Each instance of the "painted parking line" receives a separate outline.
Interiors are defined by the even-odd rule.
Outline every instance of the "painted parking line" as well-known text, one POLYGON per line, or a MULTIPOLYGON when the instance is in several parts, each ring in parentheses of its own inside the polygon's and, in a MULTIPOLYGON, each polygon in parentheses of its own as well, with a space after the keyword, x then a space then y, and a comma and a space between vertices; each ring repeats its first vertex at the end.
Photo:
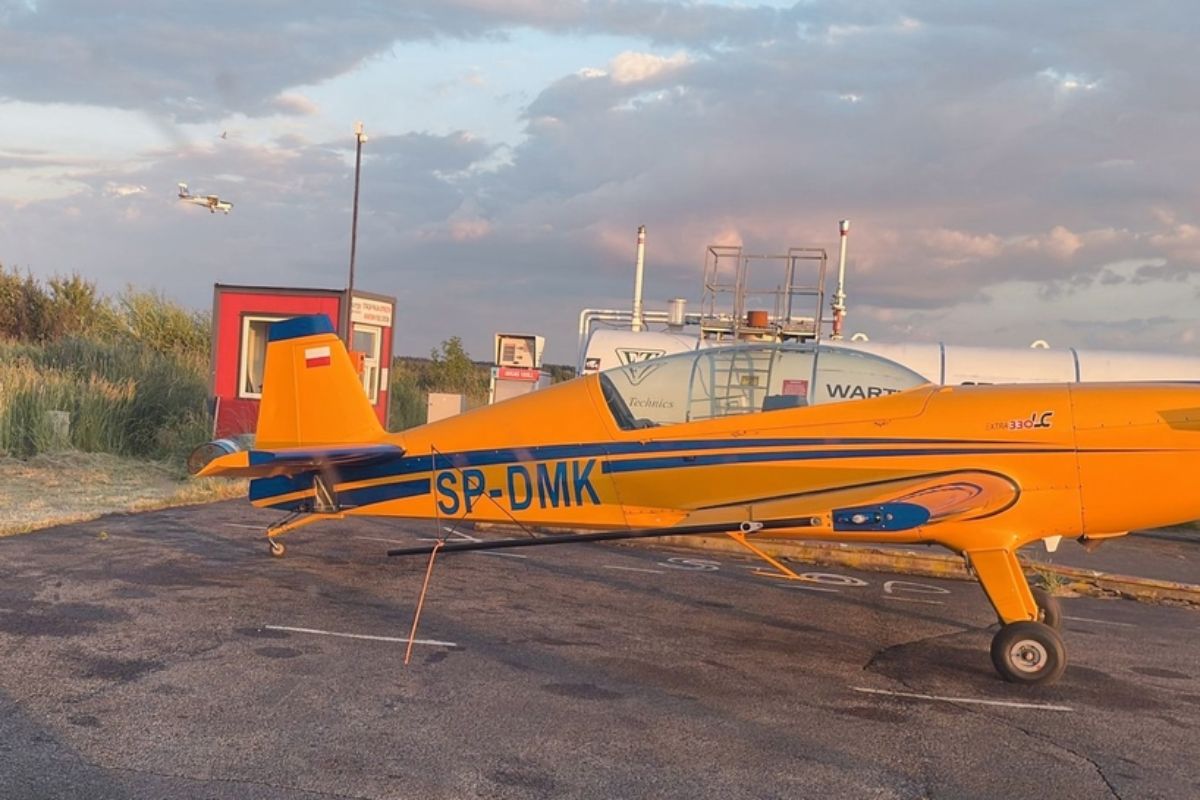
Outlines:
MULTIPOLYGON (((448 535, 447 541, 484 542, 481 538, 472 536, 451 526, 442 526, 442 530, 448 535)), ((528 555, 495 551, 478 551, 478 554, 520 559, 527 559, 528 555)), ((433 539, 425 538, 420 541, 436 541, 433 539)))
POLYGON ((883 595, 883 599, 892 601, 934 605, 945 605, 944 601, 906 597, 902 597, 894 595, 886 594, 883 595))
MULTIPOLYGON (((824 587, 796 580, 783 577, 775 584, 790 589, 834 593, 840 593, 839 589, 824 587)), ((763 577, 775 577, 772 573, 763 573, 763 577)))
POLYGON ((268 527, 265 525, 254 525, 239 523, 230 523, 228 522, 223 524, 228 527, 233 527, 237 528, 263 531, 268 527))
POLYGON ((1073 708, 1067 706, 1010 701, 990 700, 979 698, 940 696, 908 692, 902 692, 862 687, 851 687, 853 691, 868 694, 940 702, 993 706, 1061 712, 1074 712, 1073 708))
POLYGON ((623 571, 656 574, 664 574, 664 570, 642 568, 613 565, 603 565, 604 569, 618 570, 623 571))
POLYGON ((1132 623, 1122 622, 1098 619, 1086 617, 1072 616, 1064 615, 1064 619, 1075 621, 1125 627, 1138 627, 1132 623))
POLYGON ((711 572, 719 571, 721 562, 711 559, 692 558, 680 557, 670 557, 663 561, 657 562, 657 565, 673 569, 688 571, 711 572))
MULTIPOLYGON (((269 630, 355 639, 398 643, 407 645, 410 640, 406 637, 394 637, 375 635, 357 634, 299 627, 271 625, 262 625, 263 629, 269 630)), ((456 643, 436 640, 415 639, 412 644, 447 647, 453 648, 458 646, 456 643)))

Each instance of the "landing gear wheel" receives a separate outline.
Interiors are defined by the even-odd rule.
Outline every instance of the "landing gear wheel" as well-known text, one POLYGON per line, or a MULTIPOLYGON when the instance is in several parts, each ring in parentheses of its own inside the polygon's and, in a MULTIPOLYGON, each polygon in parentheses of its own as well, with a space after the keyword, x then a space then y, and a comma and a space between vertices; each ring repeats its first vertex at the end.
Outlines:
POLYGON ((1041 622, 1055 629, 1061 629, 1062 623, 1062 613, 1060 604, 1057 598, 1044 589, 1038 588, 1030 588, 1041 614, 1041 622))
POLYGON ((991 647, 991 658, 996 669, 1005 680, 1015 683, 1030 685, 1048 684, 1058 679, 1066 668, 1067 660, 1063 641, 1055 629, 1041 622, 1021 621, 1003 626, 993 639, 991 647))
POLYGON ((268 541, 269 548, 269 552, 272 557, 283 557, 286 551, 285 546, 280 542, 270 538, 268 541))

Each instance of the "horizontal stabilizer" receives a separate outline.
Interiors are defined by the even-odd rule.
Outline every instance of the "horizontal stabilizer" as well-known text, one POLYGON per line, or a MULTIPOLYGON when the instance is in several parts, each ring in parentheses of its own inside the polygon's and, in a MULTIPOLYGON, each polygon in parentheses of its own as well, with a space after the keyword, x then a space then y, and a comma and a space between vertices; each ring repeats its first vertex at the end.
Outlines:
POLYGON ((365 444, 338 446, 283 448, 267 450, 237 450, 235 444, 228 440, 217 440, 200 446, 188 457, 188 471, 200 477, 216 476, 260 478, 283 475, 292 475, 324 469, 328 467, 364 466, 401 457, 405 449, 393 444, 365 444))

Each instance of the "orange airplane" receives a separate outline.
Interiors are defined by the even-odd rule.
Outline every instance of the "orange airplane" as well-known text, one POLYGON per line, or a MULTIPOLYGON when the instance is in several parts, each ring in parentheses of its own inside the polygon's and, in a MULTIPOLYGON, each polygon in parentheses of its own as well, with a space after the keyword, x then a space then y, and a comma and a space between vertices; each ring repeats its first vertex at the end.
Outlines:
POLYGON ((399 433, 386 433, 375 418, 349 356, 326 317, 314 315, 276 323, 270 330, 262 400, 254 445, 247 451, 224 439, 197 447, 188 466, 197 475, 249 476, 252 504, 290 513, 266 532, 273 555, 284 553, 278 536, 315 521, 359 515, 509 523, 595 531, 480 542, 453 542, 389 551, 398 555, 652 536, 724 533, 792 579, 803 579, 758 548, 753 539, 764 536, 843 541, 942 545, 965 558, 1002 623, 990 646, 993 665, 1005 679, 1028 685, 1056 680, 1067 666, 1056 600, 1027 583, 1015 551, 1037 540, 1071 535, 1084 543, 1200 518, 1192 468, 1200 454, 1200 387, 1186 384, 1086 384, 941 387, 881 357, 825 345, 748 344, 683 353, 585 376, 531 394, 399 433))

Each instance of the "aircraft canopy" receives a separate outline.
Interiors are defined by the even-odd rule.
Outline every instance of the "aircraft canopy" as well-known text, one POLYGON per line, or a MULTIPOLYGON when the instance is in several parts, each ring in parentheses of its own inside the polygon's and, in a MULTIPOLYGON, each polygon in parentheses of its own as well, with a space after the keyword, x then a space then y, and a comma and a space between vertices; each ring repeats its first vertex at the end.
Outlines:
POLYGON ((599 375, 606 400, 619 425, 626 429, 673 424, 733 415, 882 396, 929 383, 923 376, 895 362, 872 354, 825 345, 762 343, 715 348, 679 353, 609 369, 599 375))

